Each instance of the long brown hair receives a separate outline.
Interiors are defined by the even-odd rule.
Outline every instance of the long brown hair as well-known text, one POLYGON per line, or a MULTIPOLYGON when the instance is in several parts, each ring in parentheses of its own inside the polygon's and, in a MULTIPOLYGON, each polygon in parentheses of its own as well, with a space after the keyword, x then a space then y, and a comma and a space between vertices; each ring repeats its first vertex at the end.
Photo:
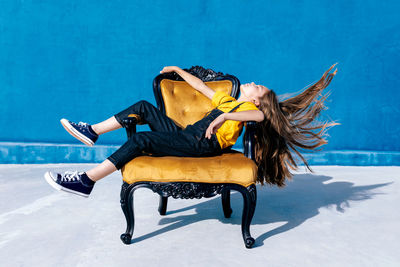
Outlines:
POLYGON ((277 96, 273 90, 269 90, 260 100, 260 104, 258 108, 264 113, 265 119, 257 124, 255 135, 255 158, 258 168, 258 180, 263 186, 265 181, 265 183, 277 185, 281 187, 285 186, 285 179, 292 179, 292 174, 288 168, 297 169, 297 165, 295 160, 292 155, 292 151, 299 156, 310 171, 313 172, 308 163, 296 147, 317 151, 322 150, 317 148, 328 142, 323 138, 326 134, 327 127, 341 124, 335 122, 310 125, 324 108, 325 110, 324 102, 331 92, 329 92, 322 96, 321 91, 328 86, 334 76, 336 75, 337 69, 332 73, 327 73, 338 63, 334 63, 323 75, 321 79, 307 88, 301 93, 296 96, 292 97, 280 102, 277 96), (316 133, 311 131, 321 129, 316 133), (317 99, 319 95, 323 97, 317 99))

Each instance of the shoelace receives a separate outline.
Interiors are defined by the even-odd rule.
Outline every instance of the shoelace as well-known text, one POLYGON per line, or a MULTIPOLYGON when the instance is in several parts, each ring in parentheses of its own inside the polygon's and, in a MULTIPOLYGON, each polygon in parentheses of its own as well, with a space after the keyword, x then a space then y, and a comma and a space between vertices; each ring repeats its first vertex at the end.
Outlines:
POLYGON ((88 123, 82 122, 81 121, 76 125, 86 127, 88 123))
POLYGON ((61 176, 61 181, 72 181, 79 180, 78 171, 73 172, 69 171, 66 171, 62 177, 61 176))
POLYGON ((89 132, 87 133, 91 134, 95 136, 97 136, 97 134, 89 129, 88 125, 90 124, 80 121, 78 124, 71 122, 74 124, 80 127, 83 127, 79 130, 82 130, 84 132, 89 132))

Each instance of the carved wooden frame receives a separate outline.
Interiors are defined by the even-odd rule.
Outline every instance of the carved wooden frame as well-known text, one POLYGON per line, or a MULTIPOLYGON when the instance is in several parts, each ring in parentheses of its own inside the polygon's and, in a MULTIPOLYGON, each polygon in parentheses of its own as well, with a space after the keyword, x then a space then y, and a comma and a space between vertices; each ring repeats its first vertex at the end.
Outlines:
MULTIPOLYGON (((243 238, 246 248, 251 248, 255 241, 251 236, 249 230, 256 206, 257 192, 255 184, 245 187, 241 185, 233 183, 168 182, 138 182, 131 184, 123 182, 120 197, 121 207, 124 213, 127 223, 126 231, 120 236, 124 244, 131 244, 134 227, 134 210, 133 195, 135 190, 142 187, 151 189, 155 193, 160 195, 159 207, 158 210, 160 215, 165 215, 167 206, 168 197, 184 199, 203 198, 209 198, 221 193, 222 206, 225 218, 229 218, 232 212, 230 201, 230 191, 233 190, 239 191, 242 195, 244 200, 241 229, 243 238)), ((230 80, 232 83, 232 89, 231 96, 238 98, 240 83, 236 77, 228 74, 218 73, 210 69, 206 69, 200 66, 195 66, 189 69, 183 69, 205 81, 230 80)), ((256 121, 249 121, 245 123, 246 129, 243 137, 244 155, 254 161, 254 134, 256 125, 256 121)), ((162 79, 183 80, 180 76, 174 73, 161 74, 154 78, 153 87, 158 109, 165 113, 164 103, 161 94, 160 83, 162 79)), ((136 125, 138 121, 136 117, 130 117, 123 120, 128 138, 136 132, 136 125)))

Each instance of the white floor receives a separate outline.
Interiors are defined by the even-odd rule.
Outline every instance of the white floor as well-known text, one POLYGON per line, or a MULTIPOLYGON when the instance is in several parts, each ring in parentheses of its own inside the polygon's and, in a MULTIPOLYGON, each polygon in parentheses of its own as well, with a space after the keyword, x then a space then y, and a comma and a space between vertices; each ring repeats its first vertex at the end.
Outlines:
POLYGON ((262 266, 400 266, 400 167, 313 166, 315 173, 305 172, 303 165, 284 189, 257 185, 258 193, 257 206, 250 230, 257 243, 253 249, 245 249, 241 234, 242 199, 238 192, 232 192, 233 217, 226 219, 223 215, 220 197, 187 200, 169 199, 167 216, 160 216, 157 212, 159 197, 148 189, 140 189, 135 192, 135 222, 134 243, 128 246, 121 242, 119 236, 125 231, 126 223, 119 202, 121 179, 119 171, 97 183, 90 197, 86 199, 72 194, 56 191, 45 182, 42 174, 47 170, 88 170, 93 164, 51 164, 47 165, 0 165, 0 266, 127 266, 262 266))

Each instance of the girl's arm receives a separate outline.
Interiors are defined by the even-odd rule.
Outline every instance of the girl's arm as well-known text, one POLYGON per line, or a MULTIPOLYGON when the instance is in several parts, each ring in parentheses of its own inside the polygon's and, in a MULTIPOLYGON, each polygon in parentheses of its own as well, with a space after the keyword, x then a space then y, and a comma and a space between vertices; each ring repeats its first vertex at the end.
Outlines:
POLYGON ((245 121, 255 121, 259 122, 263 120, 264 120, 264 115, 262 111, 258 110, 250 110, 246 111, 228 113, 224 113, 220 115, 210 123, 210 124, 206 131, 205 136, 206 138, 210 139, 212 134, 216 133, 217 131, 222 125, 226 120, 245 121))
POLYGON ((166 66, 168 67, 164 67, 162 71, 159 72, 161 73, 165 73, 174 71, 175 72, 194 88, 199 91, 203 94, 210 99, 212 99, 213 95, 214 95, 215 91, 208 87, 202 80, 187 72, 176 66, 166 66))
POLYGON ((223 115, 225 120, 245 121, 255 121, 260 122, 264 120, 264 114, 262 111, 258 110, 250 110, 246 111, 244 111, 228 113, 221 114, 223 115))

